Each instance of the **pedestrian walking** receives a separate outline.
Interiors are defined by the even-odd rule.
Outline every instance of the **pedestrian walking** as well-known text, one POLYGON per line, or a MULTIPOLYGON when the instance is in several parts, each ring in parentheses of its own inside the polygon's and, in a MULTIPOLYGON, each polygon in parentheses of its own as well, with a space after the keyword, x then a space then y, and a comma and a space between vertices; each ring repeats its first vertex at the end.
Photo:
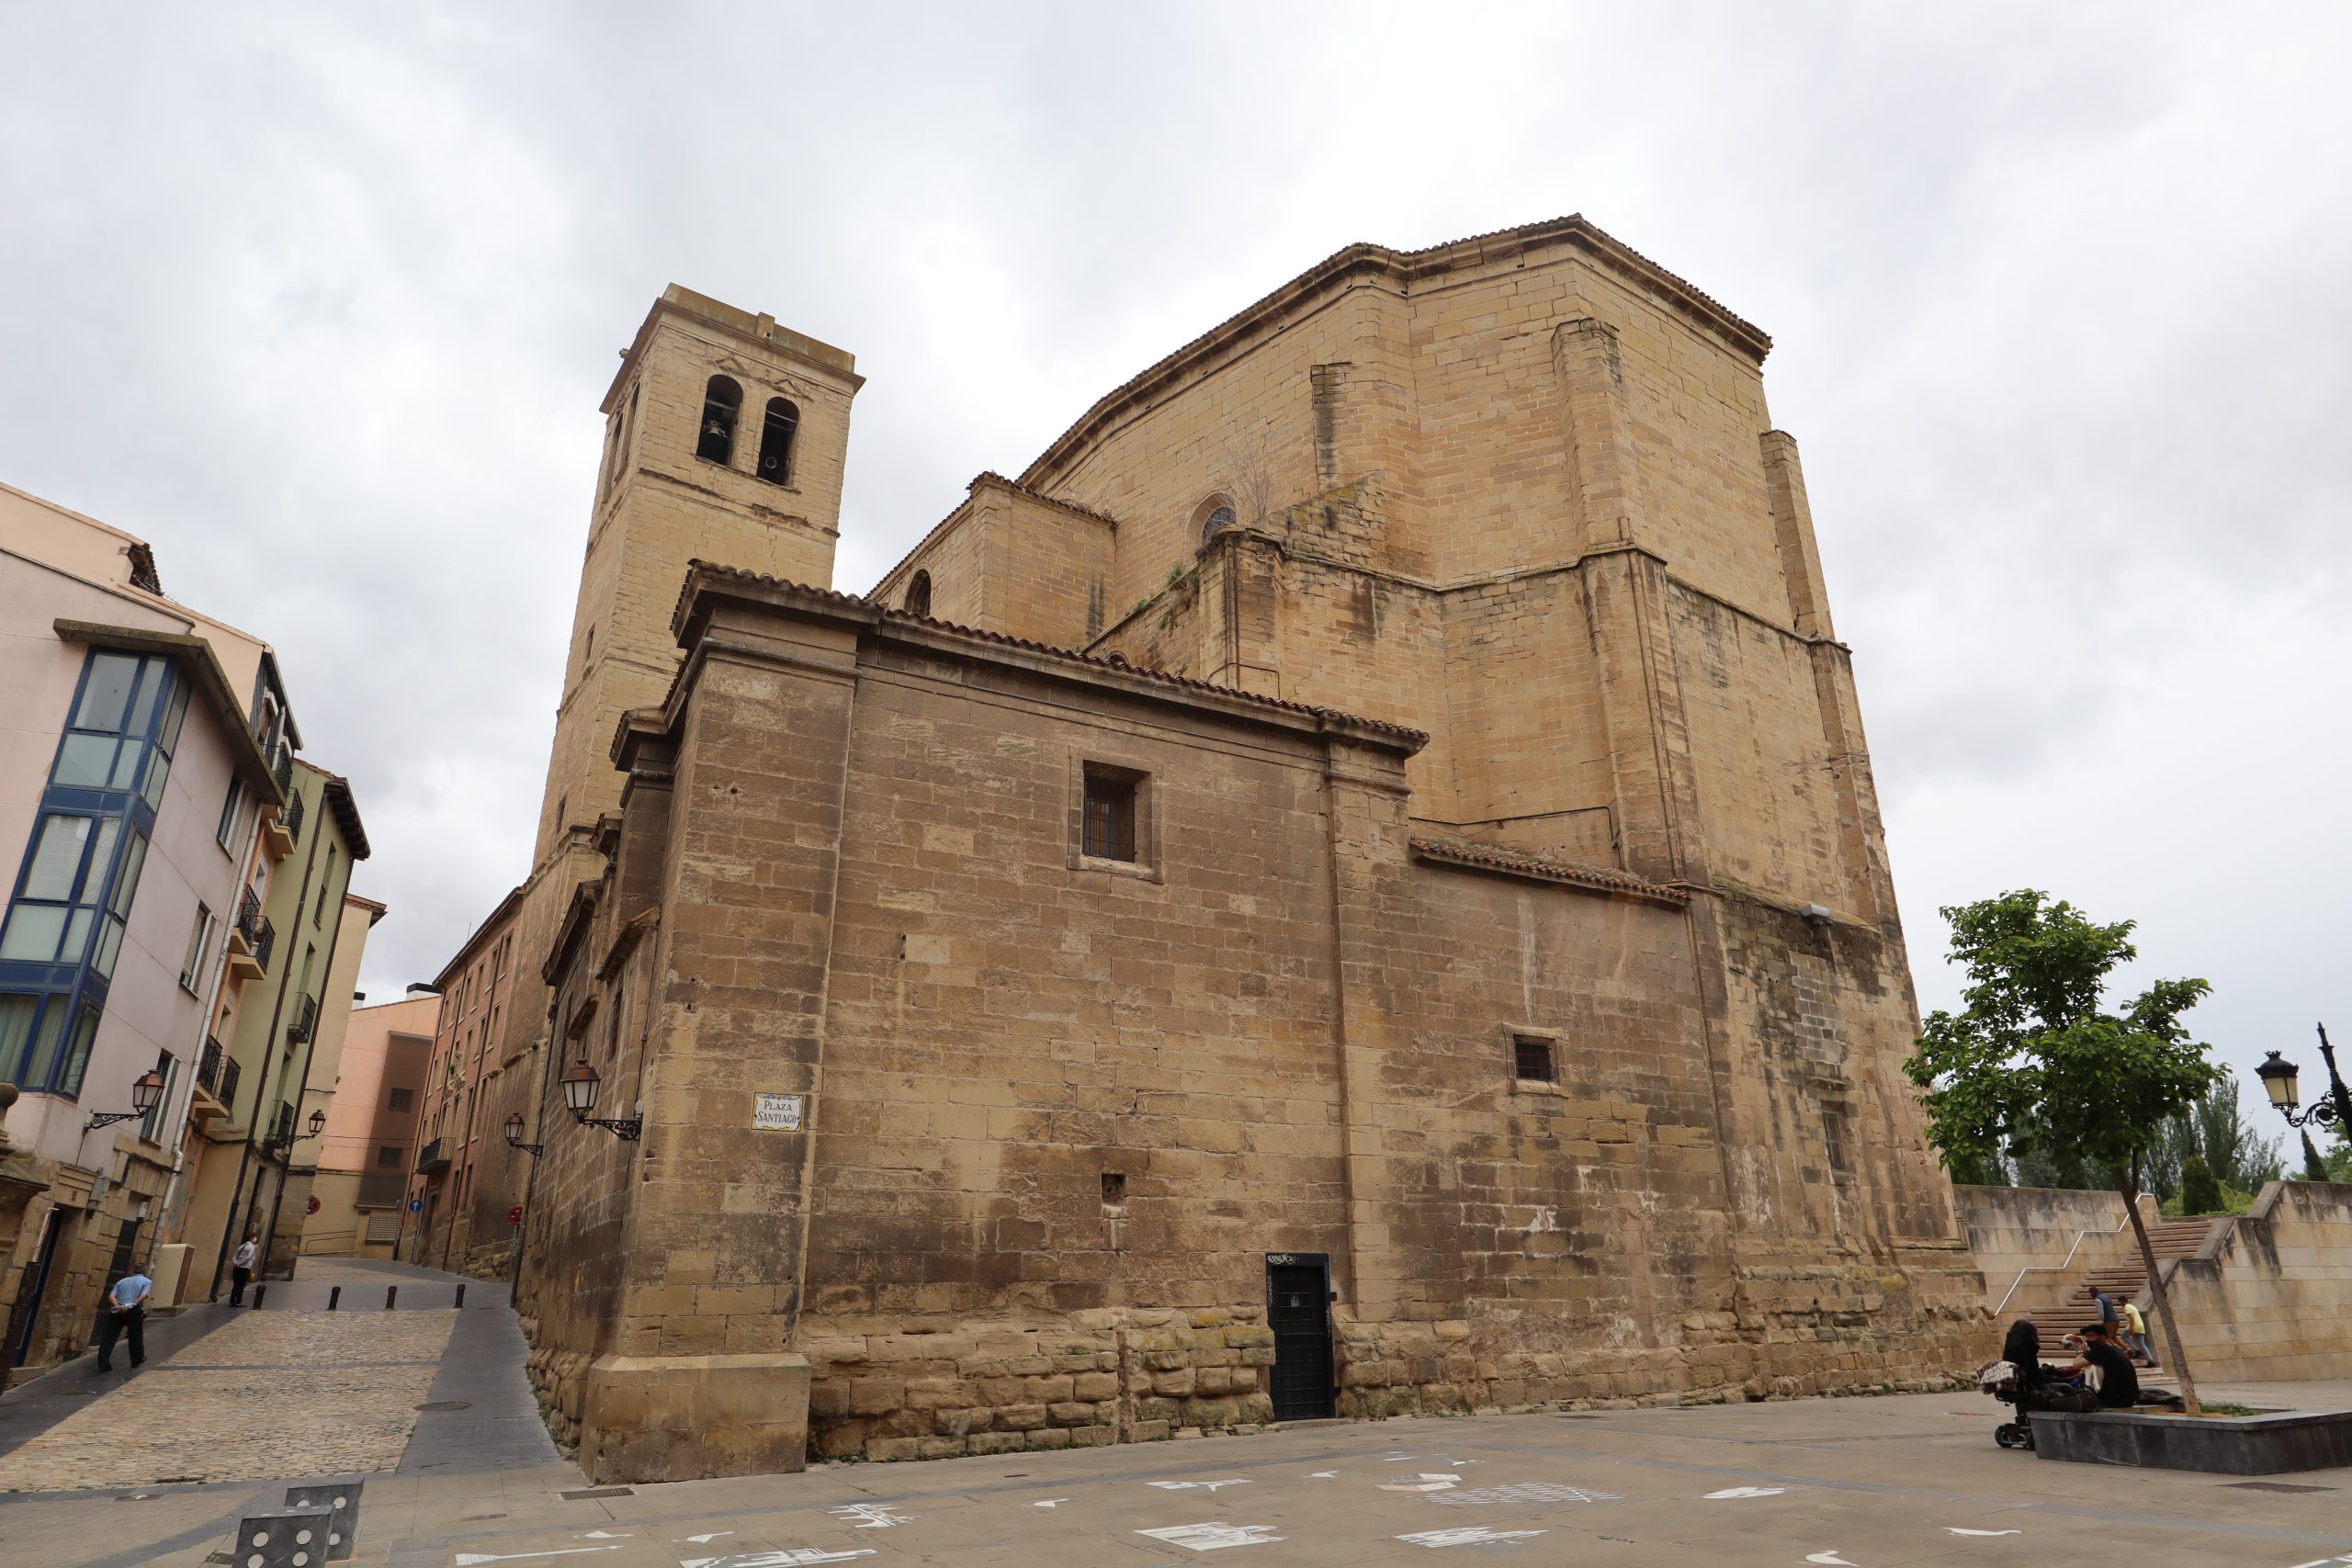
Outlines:
POLYGON ((2121 1319, 2115 1302, 2110 1296, 2096 1284, 2086 1285, 2086 1293, 2090 1295, 2096 1304, 2100 1323, 2108 1327, 2110 1332, 2120 1332, 2121 1319))
POLYGON ((2145 1318, 2135 1303, 2127 1301, 2120 1305, 2125 1344, 2143 1359, 2150 1370, 2161 1370, 2147 1337, 2145 1318))
POLYGON ((153 1280, 134 1264, 130 1271, 115 1283, 108 1292, 106 1310, 100 1320, 97 1354, 97 1370, 101 1374, 112 1371, 111 1360, 118 1337, 128 1335, 130 1364, 134 1368, 143 1365, 145 1358, 143 1340, 144 1303, 152 1292, 153 1280))
POLYGON ((230 1303, 231 1306, 243 1306, 244 1292, 251 1280, 257 1255, 256 1236, 249 1235, 232 1255, 232 1290, 230 1303))

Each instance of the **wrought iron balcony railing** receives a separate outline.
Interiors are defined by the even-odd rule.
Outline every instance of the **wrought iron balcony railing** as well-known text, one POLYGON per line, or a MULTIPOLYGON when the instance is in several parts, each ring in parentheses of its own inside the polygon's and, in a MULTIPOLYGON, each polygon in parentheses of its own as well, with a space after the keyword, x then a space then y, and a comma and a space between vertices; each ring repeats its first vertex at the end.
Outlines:
POLYGON ((261 920, 258 932, 253 942, 254 954, 255 961, 263 970, 266 971, 270 964, 276 935, 273 923, 265 916, 261 920))
POLYGON ((319 1012, 318 1000, 309 996, 304 996, 300 998, 294 1017, 288 1029, 287 1037, 288 1043, 298 1044, 309 1043, 313 1039, 319 1012))

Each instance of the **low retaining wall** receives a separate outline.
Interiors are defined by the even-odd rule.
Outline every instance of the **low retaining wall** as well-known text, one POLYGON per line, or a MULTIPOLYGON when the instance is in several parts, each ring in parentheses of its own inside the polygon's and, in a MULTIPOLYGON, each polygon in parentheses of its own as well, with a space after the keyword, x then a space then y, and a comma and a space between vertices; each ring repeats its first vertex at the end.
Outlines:
POLYGON ((2248 1212, 2196 1257, 2161 1264, 2169 1299, 2186 1342, 2192 1372, 2202 1381, 2352 1380, 2352 1184, 2275 1181, 2266 1185, 2248 1212))
POLYGON ((2030 1417, 2037 1455, 2045 1460, 2254 1475, 2352 1466, 2352 1411, 2323 1412, 2297 1411, 2243 1417, 2207 1417, 2118 1412, 2075 1414, 2036 1412, 2030 1417))
MULTIPOLYGON (((2007 1319, 2052 1303, 2061 1280, 2053 1271, 2064 1265, 2074 1275, 2114 1261, 2126 1252, 2137 1252, 2121 1196, 2112 1191, 1970 1186, 1954 1186, 1955 1206, 1984 1283, 1986 1306, 2007 1319)), ((2143 1220, 2152 1224, 2158 1219, 2154 1201, 2143 1198, 2143 1220)), ((2078 1287, 2064 1293, 2071 1299, 2079 1298, 2078 1287)))

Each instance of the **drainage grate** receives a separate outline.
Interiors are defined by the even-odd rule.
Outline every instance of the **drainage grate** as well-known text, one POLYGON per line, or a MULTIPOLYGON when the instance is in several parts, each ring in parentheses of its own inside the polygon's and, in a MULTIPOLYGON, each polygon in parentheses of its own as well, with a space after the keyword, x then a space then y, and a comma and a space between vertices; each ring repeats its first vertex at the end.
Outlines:
POLYGON ((2261 1481, 2222 1483, 2230 1488, 2291 1494, 2303 1494, 2330 1492, 2336 1488, 2323 1485, 2261 1481))
POLYGON ((590 1500, 635 1495, 632 1487, 609 1487, 560 1492, 560 1496, 565 1500, 590 1500))
POLYGON ((461 1411, 470 1407, 470 1401, 458 1400, 451 1400, 424 1404, 413 1407, 420 1412, 449 1412, 461 1411))

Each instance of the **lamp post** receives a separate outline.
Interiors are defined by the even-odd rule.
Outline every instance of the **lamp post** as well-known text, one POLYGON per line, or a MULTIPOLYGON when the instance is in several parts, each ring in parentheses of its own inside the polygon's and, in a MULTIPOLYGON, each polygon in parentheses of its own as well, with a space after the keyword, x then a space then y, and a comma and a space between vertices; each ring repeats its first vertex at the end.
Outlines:
POLYGON ((539 1144, 524 1142, 522 1136, 524 1129, 524 1121, 520 1113, 510 1113, 503 1122, 503 1130, 505 1140, 510 1148, 517 1149, 529 1154, 536 1157, 543 1154, 544 1146, 539 1144))
POLYGON ((594 1107, 601 1081, 600 1076, 583 1056, 562 1074, 560 1081, 569 1108, 581 1124, 602 1127, 624 1141, 639 1142, 642 1128, 641 1116, 623 1120, 593 1118, 588 1114, 594 1107))
POLYGON ((2298 1068, 2273 1050, 2256 1069, 2270 1100, 2291 1126, 2301 1127, 2312 1124, 2336 1128, 2345 1135, 2352 1138, 2352 1094, 2339 1072, 2324 1024, 2318 1026, 2321 1054, 2329 1077, 2328 1095, 2298 1114, 2298 1068))
POLYGON ((146 1117, 160 1100, 164 1082, 157 1071, 151 1069, 134 1081, 131 1090, 134 1110, 119 1112, 92 1112, 85 1122, 85 1132, 125 1121, 146 1117))

